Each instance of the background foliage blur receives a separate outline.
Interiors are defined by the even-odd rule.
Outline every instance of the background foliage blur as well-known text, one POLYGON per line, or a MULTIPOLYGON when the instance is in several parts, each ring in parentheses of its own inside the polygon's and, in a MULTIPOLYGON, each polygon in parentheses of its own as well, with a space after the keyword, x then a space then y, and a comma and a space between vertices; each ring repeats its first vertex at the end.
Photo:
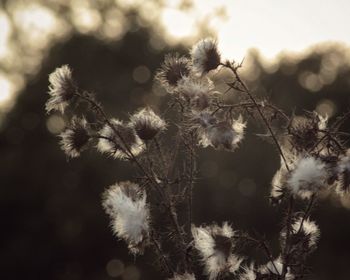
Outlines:
MULTIPOLYGON (((47 98, 48 74, 61 64, 70 64, 81 87, 93 92, 111 115, 122 119, 142 105, 166 106, 166 95, 153 81, 153 75, 166 53, 175 50, 186 54, 191 43, 200 37, 215 33, 207 19, 225 20, 225 9, 216 8, 197 19, 197 28, 179 44, 175 33, 182 29, 179 11, 191 13, 195 1, 184 0, 169 8, 169 3, 161 1, 114 1, 110 0, 80 1, 50 0, 34 1, 6 0, 1 2, 0 21, 0 100, 1 116, 0 145, 0 195, 1 229, 0 270, 2 279, 42 279, 83 280, 123 279, 127 280, 146 279, 161 279, 150 259, 150 253, 136 260, 127 253, 126 246, 114 238, 108 227, 108 220, 100 204, 102 190, 118 180, 130 179, 133 174, 128 163, 106 158, 93 151, 85 152, 81 158, 67 162, 65 155, 59 148, 56 135, 64 128, 65 120, 59 115, 46 115, 43 108, 47 98), (178 29, 171 30, 160 23, 165 15, 178 24, 178 29)), ((263 128, 250 126, 246 139, 238 150, 232 153, 203 150, 199 156, 199 177, 194 196, 194 223, 231 220, 234 227, 263 234, 277 246, 278 231, 283 213, 268 204, 269 183, 279 164, 278 156, 273 147, 255 135, 263 128)), ((254 92, 269 99, 288 113, 312 110, 334 117, 349 109, 350 75, 350 49, 339 43, 321 43, 299 54, 282 53, 272 61, 261 57, 258 50, 251 50, 246 57, 242 71, 254 92)), ((350 237, 350 200, 327 195, 312 216, 320 226, 322 235, 319 247, 308 263, 313 269, 313 279, 349 279, 350 237)))

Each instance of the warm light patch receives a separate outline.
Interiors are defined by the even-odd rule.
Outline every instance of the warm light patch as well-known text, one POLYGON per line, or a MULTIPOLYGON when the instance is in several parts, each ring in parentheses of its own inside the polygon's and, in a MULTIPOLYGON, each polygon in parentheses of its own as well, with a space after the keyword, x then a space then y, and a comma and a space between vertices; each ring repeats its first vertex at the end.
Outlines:
POLYGON ((2 12, 0 12, 0 31, 1 29, 0 36, 0 58, 4 58, 8 51, 8 40, 12 30, 11 29, 11 25, 10 25, 8 17, 2 12))
POLYGON ((161 16, 161 20, 165 27, 168 34, 176 39, 187 37, 193 35, 195 24, 195 17, 191 16, 191 15, 179 10, 171 8, 165 8, 161 16))
POLYGON ((49 42, 51 36, 54 32, 58 30, 59 24, 58 20, 54 13, 50 10, 38 4, 32 4, 30 5, 25 5, 17 7, 14 12, 14 19, 17 26, 21 32, 22 38, 26 40, 27 44, 35 48, 44 48, 49 42))
POLYGON ((13 84, 10 81, 10 80, 1 75, 0 76, 0 105, 10 100, 13 94, 14 88, 13 84))
POLYGON ((117 9, 112 9, 108 11, 107 10, 105 17, 105 22, 102 30, 103 34, 106 38, 115 40, 120 39, 126 30, 125 29, 125 20, 126 22, 124 15, 117 9))
POLYGON ((65 122, 63 118, 61 116, 57 115, 52 115, 47 119, 46 123, 47 129, 53 134, 58 134, 63 131, 63 130, 65 127, 65 122))
POLYGON ((78 30, 83 33, 86 33, 94 31, 98 28, 101 23, 101 18, 100 14, 96 11, 91 9, 85 8, 79 7, 81 8, 74 9, 73 16, 72 18, 78 30))
POLYGON ((332 117, 336 112, 336 106, 333 101, 332 101, 328 99, 322 99, 317 105, 316 110, 320 115, 325 116, 332 117))
POLYGON ((314 73, 307 71, 305 71, 299 75, 298 80, 301 86, 306 89, 312 92, 319 92, 323 85, 318 75, 314 73))

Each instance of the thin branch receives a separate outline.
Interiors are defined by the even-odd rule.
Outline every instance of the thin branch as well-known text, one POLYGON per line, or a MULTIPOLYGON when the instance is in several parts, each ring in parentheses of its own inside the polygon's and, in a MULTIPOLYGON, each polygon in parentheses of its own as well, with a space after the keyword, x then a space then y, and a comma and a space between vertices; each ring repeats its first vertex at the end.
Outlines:
POLYGON ((307 207, 302 218, 299 229, 298 230, 297 234, 300 234, 301 230, 302 230, 304 221, 307 219, 311 211, 313 206, 316 199, 316 194, 313 194, 311 197, 307 207))
POLYGON ((287 223, 286 236, 286 240, 285 245, 283 249, 283 260, 282 275, 284 278, 287 272, 288 262, 290 250, 290 244, 291 228, 292 218, 294 206, 294 199, 292 195, 290 195, 288 208, 287 217, 287 223))
POLYGON ((287 170, 289 171, 290 170, 286 159, 284 155, 281 147, 269 123, 262 111, 259 105, 250 91, 240 77, 237 71, 237 68, 232 67, 231 63, 222 64, 222 65, 230 69, 234 75, 236 80, 238 81, 244 90, 244 91, 248 96, 253 103, 262 119, 270 133, 273 140, 283 160, 287 170))
POLYGON ((248 240, 256 243, 262 247, 266 256, 268 259, 272 264, 274 268, 278 274, 279 275, 280 275, 279 270, 278 270, 274 261, 273 256, 269 247, 266 243, 265 241, 256 239, 246 234, 242 237, 248 240))
POLYGON ((167 206, 166 208, 168 211, 172 222, 184 249, 186 245, 181 228, 178 222, 177 216, 173 205, 169 196, 170 195, 166 196, 161 187, 155 178, 148 174, 136 157, 132 152, 120 133, 110 121, 102 108, 97 102, 90 98, 86 96, 82 95, 78 93, 75 93, 76 96, 90 103, 100 113, 103 118, 104 122, 107 123, 114 132, 120 139, 125 147, 126 151, 126 154, 130 156, 132 160, 152 184, 156 189, 165 202, 167 206))
POLYGON ((158 256, 162 261, 167 270, 167 272, 173 274, 174 272, 174 271, 166 256, 165 255, 160 246, 157 239, 154 237, 154 233, 152 232, 150 235, 152 242, 152 244, 155 248, 158 256))

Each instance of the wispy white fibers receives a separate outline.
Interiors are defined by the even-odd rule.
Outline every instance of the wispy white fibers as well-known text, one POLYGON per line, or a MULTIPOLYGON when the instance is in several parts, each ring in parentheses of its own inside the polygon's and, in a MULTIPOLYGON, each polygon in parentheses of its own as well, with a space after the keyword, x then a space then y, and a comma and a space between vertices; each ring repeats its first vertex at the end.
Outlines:
POLYGON ((312 194, 316 193, 325 187, 326 184, 327 172, 325 164, 320 160, 310 156, 308 156, 300 159, 296 165, 295 169, 291 173, 287 183, 292 193, 303 198, 311 198, 312 194))
POLYGON ((166 55, 163 63, 157 73, 156 78, 165 89, 170 93, 172 93, 182 79, 190 75, 191 69, 191 65, 189 59, 183 56, 179 56, 178 54, 169 54, 166 55))
POLYGON ((193 47, 191 51, 192 62, 194 71, 201 75, 205 74, 212 70, 216 69, 220 64, 221 59, 220 54, 218 50, 216 41, 210 37, 205 39, 201 40, 196 44, 193 47))
POLYGON ((158 133, 165 130, 167 126, 166 122, 156 114, 155 114, 153 110, 149 108, 143 108, 130 117, 130 122, 131 120, 131 125, 135 130, 138 136, 144 141, 153 139, 158 133))
POLYGON ((257 278, 257 277, 256 273, 254 269, 254 265, 250 265, 249 267, 243 267, 243 272, 241 273, 240 274, 238 279, 241 280, 256 280, 257 278))
POLYGON ((307 238, 309 247, 313 247, 316 246, 318 240, 320 235, 320 231, 318 227, 315 222, 311 221, 308 219, 304 219, 301 217, 295 221, 292 225, 293 234, 298 234, 299 232, 305 236, 305 238, 307 238))
POLYGON ((201 227, 192 226, 192 234, 194 241, 194 245, 201 257, 204 265, 206 274, 208 275, 210 280, 215 279, 222 273, 228 272, 235 273, 239 269, 242 259, 232 253, 233 245, 232 239, 234 235, 234 232, 229 224, 225 222, 222 227, 216 225, 201 227))
POLYGON ((49 99, 46 103, 45 107, 47 112, 54 110, 64 113, 64 112, 70 101, 74 96, 76 89, 75 83, 72 77, 72 72, 68 65, 64 65, 59 68, 57 68, 54 72, 50 74, 49 79, 50 84, 49 87, 49 92, 48 92, 51 97, 49 99))
POLYGON ((211 99, 212 99, 214 95, 213 91, 214 87, 213 82, 209 79, 205 77, 201 78, 190 76, 183 79, 179 84, 176 90, 180 97, 185 100, 192 110, 196 110, 201 111, 209 107, 211 103, 211 99))
POLYGON ((85 118, 80 118, 76 117, 72 119, 71 123, 68 128, 59 135, 61 139, 60 144, 62 149, 68 157, 74 158, 80 156, 80 154, 84 149, 88 143, 90 139, 88 128, 88 124, 85 118))
POLYGON ((140 189, 138 185, 127 181, 128 182, 121 182, 111 186, 105 191, 103 198, 103 206, 106 212, 110 217, 113 231, 119 238, 126 241, 131 252, 135 254, 143 252, 143 248, 149 236, 149 209, 146 200, 146 192, 140 189))
POLYGON ((338 179, 336 183, 336 190, 338 194, 344 194, 349 192, 350 184, 350 149, 348 149, 346 153, 340 157, 335 172, 337 172, 337 175, 338 179))
POLYGON ((134 129, 131 125, 122 123, 124 122, 114 119, 110 119, 109 124, 105 124, 103 128, 99 132, 99 136, 100 138, 97 147, 100 152, 109 154, 116 158, 123 159, 129 158, 132 154, 135 156, 139 155, 144 149, 144 144, 136 133, 134 129))
MULTIPOLYGON (((213 121, 205 127, 198 130, 199 138, 199 144, 205 147, 211 146, 217 149, 221 149, 231 151, 235 150, 238 146, 238 145, 242 140, 244 136, 245 123, 243 121, 241 115, 238 119, 226 120, 219 120, 213 121)), ((207 120, 203 120, 199 120, 206 125, 207 120)), ((201 116, 204 117, 204 115, 201 116)))

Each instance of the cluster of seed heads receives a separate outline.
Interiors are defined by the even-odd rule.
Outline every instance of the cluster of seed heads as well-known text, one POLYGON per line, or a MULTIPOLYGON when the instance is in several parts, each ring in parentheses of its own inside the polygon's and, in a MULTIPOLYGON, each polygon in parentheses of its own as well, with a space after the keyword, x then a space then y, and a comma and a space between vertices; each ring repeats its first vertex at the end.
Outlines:
POLYGON ((94 147, 100 152, 116 159, 129 161, 133 163, 139 175, 135 182, 118 182, 107 189, 103 196, 103 207, 110 217, 112 230, 117 237, 126 242, 133 255, 143 254, 147 248, 153 248, 161 268, 168 279, 179 280, 193 280, 201 278, 200 270, 210 280, 228 277, 243 280, 266 279, 300 279, 308 273, 305 263, 306 257, 316 248, 320 233, 318 226, 310 218, 310 213, 320 193, 334 190, 340 195, 345 195, 350 187, 350 151, 345 146, 339 129, 349 114, 339 118, 330 125, 327 118, 314 112, 306 112, 301 116, 289 116, 265 100, 258 100, 243 81, 239 73, 240 64, 222 60, 216 41, 210 38, 198 42, 187 55, 169 54, 155 75, 155 82, 159 83, 168 94, 171 106, 177 115, 177 120, 167 120, 149 107, 139 108, 127 121, 108 117, 101 106, 90 93, 80 89, 73 77, 71 68, 66 65, 56 69, 50 76, 49 99, 46 104, 47 113, 54 111, 64 114, 70 109, 74 113, 66 129, 60 135, 62 148, 69 158, 79 157, 83 151, 94 147), (264 135, 276 146, 281 158, 281 165, 272 180, 271 201, 288 209, 280 233, 280 253, 274 257, 266 240, 233 229, 230 223, 202 225, 196 226, 192 221, 192 189, 195 183, 197 157, 195 151, 199 148, 212 148, 231 152, 238 148, 244 138, 247 121, 250 115, 257 115, 265 128, 264 135), (266 260, 265 264, 257 264, 241 253, 239 248, 252 243, 265 252, 266 260), (232 82, 226 82, 228 89, 225 93, 216 90, 218 86, 211 80, 211 74, 225 68, 232 75, 232 82), (168 144, 168 148, 164 147, 168 127, 177 127, 175 142, 168 144), (74 111, 81 103, 88 104, 86 108, 90 114, 76 115, 74 111), (179 205, 185 202, 189 214, 186 218, 179 214, 179 205), (224 103, 228 94, 238 96, 239 103, 224 103), (306 205, 304 210, 296 211, 294 202, 298 198, 306 205), (184 163, 176 163, 179 149, 185 150, 184 163), (280 119, 276 128, 275 116, 280 119), (181 166, 174 171, 175 164, 181 166))

